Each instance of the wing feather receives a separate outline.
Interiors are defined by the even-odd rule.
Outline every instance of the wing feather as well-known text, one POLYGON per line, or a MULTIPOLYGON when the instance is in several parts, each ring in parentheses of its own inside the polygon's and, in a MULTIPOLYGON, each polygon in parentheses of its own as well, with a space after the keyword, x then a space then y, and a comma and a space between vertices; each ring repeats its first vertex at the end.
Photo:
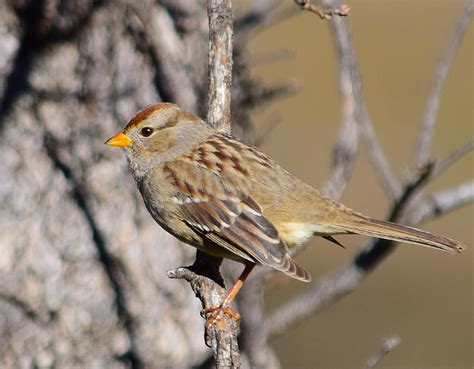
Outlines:
MULTIPOLYGON (((207 150, 213 153, 212 160, 217 164, 211 167, 197 164, 197 158, 206 161, 206 147, 211 144, 208 142, 193 151, 199 150, 199 156, 194 156, 193 160, 182 159, 167 163, 165 169, 172 178, 176 178, 173 184, 176 188, 176 202, 178 206, 177 215, 198 233, 218 247, 222 247, 243 259, 268 266, 281 271, 294 278, 306 281, 310 279, 309 274, 295 263, 288 254, 287 247, 280 237, 277 229, 264 215, 260 206, 249 194, 249 183, 245 179, 248 174, 241 155, 215 155, 216 151, 212 149, 207 150), (183 171, 187 172, 187 176, 177 175, 183 171), (226 165, 225 160, 231 162, 232 166, 226 165), (225 168, 230 168, 228 174, 225 168)), ((235 150, 243 143, 234 145, 235 150)))

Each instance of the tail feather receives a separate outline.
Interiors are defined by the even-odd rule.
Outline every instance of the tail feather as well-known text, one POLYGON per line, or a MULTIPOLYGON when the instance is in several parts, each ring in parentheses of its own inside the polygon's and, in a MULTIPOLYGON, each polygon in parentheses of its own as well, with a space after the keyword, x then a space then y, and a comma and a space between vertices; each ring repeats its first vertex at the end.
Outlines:
POLYGON ((272 265, 273 268, 278 270, 295 279, 306 282, 311 282, 311 276, 305 269, 298 265, 296 263, 289 255, 286 255, 282 264, 277 267, 272 265))
POLYGON ((385 221, 375 219, 368 217, 357 215, 356 219, 352 218, 349 224, 340 225, 348 232, 373 237, 396 241, 400 241, 429 247, 452 253, 459 253, 463 251, 463 247, 461 243, 443 236, 436 235, 411 227, 385 221))

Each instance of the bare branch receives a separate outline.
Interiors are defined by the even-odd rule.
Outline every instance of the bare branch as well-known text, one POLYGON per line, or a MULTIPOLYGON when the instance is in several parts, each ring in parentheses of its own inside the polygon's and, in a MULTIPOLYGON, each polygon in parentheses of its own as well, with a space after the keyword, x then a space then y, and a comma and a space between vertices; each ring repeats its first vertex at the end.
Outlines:
POLYGON ((231 100, 232 66, 232 49, 233 21, 232 4, 231 0, 208 0, 209 32, 209 48, 208 77, 209 81, 208 96, 208 107, 207 122, 212 126, 224 132, 230 132, 231 100))
POLYGON ((386 355, 392 351, 400 344, 401 340, 398 335, 392 335, 392 336, 384 338, 380 347, 369 357, 364 365, 364 369, 374 369, 386 355))
MULTIPOLYGON (((322 189, 322 192, 331 198, 338 199, 341 197, 344 190, 351 177, 354 167, 357 155, 358 139, 358 132, 356 123, 352 114, 346 114, 347 108, 344 108, 344 113, 345 117, 341 127, 339 136, 337 141, 333 148, 333 158, 332 169, 325 184, 322 189)), ((352 99, 348 98, 343 105, 348 105, 352 99)))
POLYGON ((239 36, 249 34, 247 33, 255 28, 253 27, 261 27, 270 16, 270 15, 278 5, 278 0, 259 0, 261 1, 252 2, 250 8, 245 11, 245 13, 239 16, 236 16, 235 23, 235 31, 239 36))
POLYGON ((454 150, 450 153, 444 158, 438 161, 437 162, 434 170, 432 176, 438 176, 451 166, 456 162, 462 158, 474 149, 474 138, 471 138, 468 142, 454 150))
POLYGON ((235 32, 235 45, 240 44, 249 34, 252 30, 254 36, 260 30, 267 29, 273 25, 278 24, 291 17, 297 14, 294 7, 286 7, 282 10, 278 9, 281 2, 278 0, 261 0, 252 2, 250 7, 241 15, 236 17, 234 30, 235 32))
MULTIPOLYGON (((331 23, 333 37, 341 61, 341 65, 345 65, 347 75, 341 72, 341 88, 345 97, 348 93, 352 94, 352 102, 346 99, 344 112, 346 117, 348 116, 346 109, 353 110, 353 118, 357 124, 367 145, 369 157, 383 188, 391 198, 396 198, 401 194, 400 186, 396 177, 393 173, 379 141, 375 134, 372 121, 371 121, 363 99, 362 86, 362 80, 352 42, 351 32, 347 23, 344 19, 335 18, 331 23), (344 89, 348 89, 346 93, 344 89)), ((332 0, 327 0, 323 3, 331 8, 336 8, 340 2, 332 0)), ((350 176, 347 174, 338 176, 348 180, 350 176)), ((335 170, 331 177, 337 178, 337 173, 335 170)), ((349 147, 351 151, 356 149, 353 144, 349 147)), ((334 193, 342 193, 341 188, 334 193)), ((348 133, 342 133, 339 140, 343 139, 342 135, 348 133)), ((329 185, 327 184, 324 189, 328 190, 329 185)), ((336 146, 340 147, 341 140, 336 146)), ((337 165, 336 169, 341 170, 337 165)), ((347 126, 352 123, 348 122, 347 126)))
POLYGON ((153 4, 149 1, 143 2, 135 2, 131 1, 129 4, 139 19, 144 32, 148 39, 158 75, 158 87, 159 93, 163 100, 177 103, 189 111, 196 111, 197 103, 197 99, 192 82, 183 63, 184 57, 183 44, 176 30, 172 19, 165 9, 158 4, 153 4))
POLYGON ((269 313, 265 321, 265 329, 267 336, 281 334, 288 330, 293 325, 307 317, 318 312, 353 291, 360 283, 366 274, 354 264, 351 264, 334 273, 322 278, 309 289, 309 290, 279 307, 273 311, 269 313))
POLYGON ((360 122, 363 136, 366 142, 366 146, 368 150, 370 160, 378 177, 382 187, 390 198, 395 199, 400 196, 401 190, 399 182, 397 178, 394 174, 387 160, 381 145, 375 133, 372 122, 364 105, 361 109, 361 118, 360 122))
POLYGON ((425 200, 408 209, 406 219, 411 224, 416 224, 449 212, 466 205, 474 203, 474 181, 470 181, 453 188, 435 193, 429 196, 427 196, 425 200))
POLYGON ((350 11, 350 7, 346 5, 342 5, 339 7, 331 10, 327 10, 323 9, 317 5, 311 4, 309 0, 294 0, 297 5, 301 7, 301 9, 309 11, 318 15, 321 19, 325 19, 330 20, 334 15, 341 16, 348 16, 350 11))
MULTIPOLYGON (((214 258, 198 251, 196 255, 196 260, 192 267, 187 268, 181 267, 167 272, 168 277, 174 279, 183 279, 189 282, 194 292, 201 302, 203 309, 213 308, 221 305, 227 293, 224 287, 222 278, 220 274, 219 269, 222 259, 214 258)), ((205 331, 205 339, 206 345, 212 349, 216 366, 216 368, 236 368, 240 367, 240 356, 237 339, 238 323, 231 317, 224 313, 219 320, 205 331)))
POLYGON ((423 117, 420 126, 420 131, 416 146, 415 161, 419 163, 428 160, 430 156, 430 150, 432 142, 436 120, 440 103, 441 95, 446 78, 465 32, 471 20, 474 8, 474 0, 467 0, 463 8, 462 13, 454 29, 445 52, 438 66, 430 95, 428 99, 423 117))

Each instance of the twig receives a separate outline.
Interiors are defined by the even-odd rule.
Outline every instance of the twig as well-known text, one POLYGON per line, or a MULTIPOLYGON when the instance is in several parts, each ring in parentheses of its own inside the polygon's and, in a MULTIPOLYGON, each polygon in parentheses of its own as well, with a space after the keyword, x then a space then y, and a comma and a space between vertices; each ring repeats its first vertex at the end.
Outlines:
POLYGON ((224 132, 230 132, 231 100, 232 66, 232 49, 233 21, 232 4, 231 0, 208 0, 209 32, 209 50, 208 73, 208 107, 207 122, 212 126, 224 132))
MULTIPOLYGON (((449 153, 446 157, 438 160, 433 160, 434 166, 430 174, 430 181, 441 175, 446 170, 467 154, 474 149, 474 139, 471 139, 463 145, 449 153)), ((405 218, 413 219, 408 223, 413 223, 415 224, 421 221, 421 219, 414 221, 415 217, 412 214, 420 213, 421 209, 434 205, 433 202, 433 195, 426 196, 421 192, 410 202, 409 208, 405 214, 405 218)))
POLYGON ((343 100, 342 113, 343 111, 343 120, 338 138, 333 150, 333 160, 332 169, 323 188, 323 193, 334 199, 340 198, 345 188, 351 177, 357 156, 359 133, 357 122, 358 99, 357 94, 358 86, 360 79, 354 71, 354 55, 351 49, 350 35, 344 24, 338 22, 338 26, 333 28, 333 34, 339 61, 339 85, 343 100))
POLYGON ((261 27, 269 17, 270 15, 278 5, 278 0, 261 0, 252 2, 250 7, 246 10, 244 14, 236 16, 235 23, 235 32, 240 35, 247 34, 256 27, 261 27))
MULTIPOLYGON (((347 23, 344 19, 336 18, 329 24, 331 24, 334 41, 341 61, 341 65, 345 65, 347 75, 341 74, 341 80, 342 92, 346 88, 351 95, 352 100, 345 103, 349 105, 344 109, 353 109, 352 115, 367 145, 370 160, 373 166, 383 188, 391 198, 398 198, 401 192, 399 183, 390 166, 379 141, 374 131, 373 126, 363 99, 362 86, 362 80, 352 42, 351 32, 347 23)), ((329 7, 333 8, 338 6, 339 2, 332 0, 326 0, 324 3, 329 7)), ((346 181, 351 177, 345 174, 346 181)), ((355 150, 352 146, 351 150, 355 150)))
POLYGON ((449 153, 446 157, 442 159, 437 161, 433 172, 432 176, 438 176, 471 151, 474 150, 474 138, 471 138, 469 141, 462 145, 458 148, 449 153))
POLYGON ((470 181, 450 189, 438 192, 426 197, 424 201, 409 209, 406 219, 409 224, 416 224, 438 216, 441 214, 445 214, 458 208, 474 202, 474 181, 470 181))
POLYGON ((282 3, 278 0, 260 0, 258 1, 253 1, 248 9, 241 15, 236 17, 234 24, 235 39, 234 46, 243 42, 252 30, 252 35, 254 35, 258 32, 268 28, 274 25, 279 24, 297 14, 293 7, 286 7, 279 11, 279 4, 282 3))
POLYGON ((446 78, 465 32, 471 20, 474 8, 474 0, 467 0, 463 8, 462 13, 454 29, 445 52, 438 66, 432 88, 428 98, 425 110, 420 126, 420 131, 416 147, 415 158, 415 162, 421 163, 429 159, 431 146, 433 138, 435 125, 440 103, 441 96, 446 78))
POLYGON ((396 348, 400 344, 401 340, 398 335, 394 335, 383 339, 381 346, 368 358, 363 367, 365 369, 374 369, 385 356, 396 348))
POLYGON ((294 0, 296 4, 304 10, 318 14, 321 19, 325 19, 330 20, 334 15, 341 16, 348 16, 350 11, 350 7, 346 5, 342 5, 339 7, 332 10, 325 10, 318 6, 313 4, 311 4, 309 0, 294 0))

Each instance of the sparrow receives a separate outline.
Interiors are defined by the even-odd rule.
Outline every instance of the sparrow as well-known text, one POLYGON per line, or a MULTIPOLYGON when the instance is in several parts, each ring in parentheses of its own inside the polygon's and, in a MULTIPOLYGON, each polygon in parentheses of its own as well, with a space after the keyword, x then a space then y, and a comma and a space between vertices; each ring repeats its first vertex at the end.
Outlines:
POLYGON ((333 235, 356 234, 425 246, 453 253, 460 253, 464 247, 457 241, 414 228, 372 218, 355 211, 325 196, 311 186, 298 179, 257 148, 250 146, 229 134, 215 130, 198 117, 171 103, 159 103, 147 107, 137 113, 122 130, 104 143, 124 148, 130 169, 149 213, 162 228, 183 242, 216 257, 231 259, 245 264, 243 272, 219 307, 213 308, 206 324, 212 325, 223 311, 229 312, 231 303, 256 264, 272 268, 300 281, 309 282, 312 278, 307 271, 296 263, 288 253, 289 248, 301 245, 314 236, 320 236, 340 245, 333 235))

